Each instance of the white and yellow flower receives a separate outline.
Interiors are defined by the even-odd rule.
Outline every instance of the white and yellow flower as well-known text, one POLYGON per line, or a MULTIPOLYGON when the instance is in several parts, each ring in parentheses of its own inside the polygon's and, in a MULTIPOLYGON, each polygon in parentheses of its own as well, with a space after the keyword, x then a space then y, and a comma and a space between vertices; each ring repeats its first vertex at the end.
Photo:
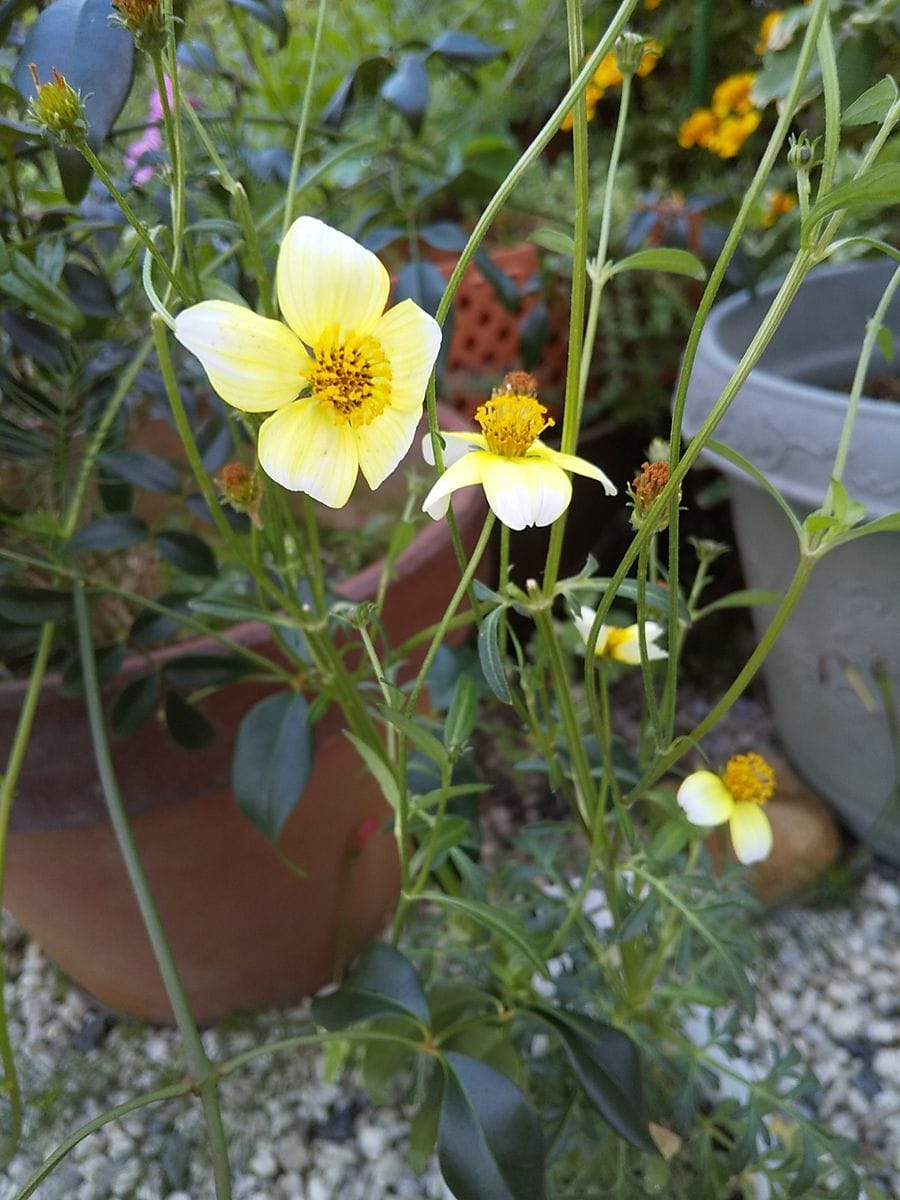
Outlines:
POLYGON ((728 822, 735 855, 741 863, 748 865, 765 859, 771 851, 773 842, 772 827, 763 807, 773 793, 775 785, 775 772, 762 756, 751 752, 734 756, 728 761, 721 776, 705 769, 688 775, 678 789, 676 799, 690 822, 702 826, 717 826, 728 822))
POLYGON ((409 299, 384 312, 389 292, 389 274, 376 256, 346 235, 311 217, 301 217, 291 225, 279 252, 275 283, 283 322, 263 317, 232 302, 206 301, 180 312, 175 321, 175 337, 201 360, 214 390, 230 405, 247 412, 272 412, 259 429, 258 458, 266 474, 289 490, 304 492, 332 508, 346 504, 360 471, 373 490, 395 469, 411 445, 420 417, 425 388, 440 347, 441 335, 437 322, 409 299))
MULTIPOLYGON (((640 651, 640 628, 638 624, 623 627, 601 624, 599 630, 595 648, 595 657, 599 658, 608 657, 620 662, 631 665, 639 665, 641 660, 640 651)), ((645 621, 644 626, 646 636, 648 660, 658 660, 667 658, 667 652, 655 644, 664 631, 663 626, 653 621, 645 621)), ((583 640, 587 642, 596 614, 595 610, 587 606, 581 606, 579 616, 574 618, 574 623, 583 640)))
MULTIPOLYGON (((490 508, 505 525, 514 530, 552 524, 567 508, 573 491, 567 471, 600 481, 608 496, 617 493, 614 485, 600 469, 580 457, 556 451, 540 442, 539 433, 554 423, 536 397, 536 382, 524 372, 513 372, 474 415, 482 433, 441 432, 446 444, 446 469, 425 498, 422 509, 437 520, 446 514, 452 492, 467 486, 482 484, 490 508)), ((430 437, 425 438, 422 449, 427 461, 435 462, 430 437)))

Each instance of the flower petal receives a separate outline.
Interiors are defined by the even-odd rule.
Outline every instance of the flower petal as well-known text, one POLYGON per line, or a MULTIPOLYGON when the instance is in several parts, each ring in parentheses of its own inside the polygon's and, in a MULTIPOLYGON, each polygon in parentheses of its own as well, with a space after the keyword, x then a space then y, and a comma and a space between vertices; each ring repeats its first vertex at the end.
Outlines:
MULTIPOLYGON (((597 611, 587 606, 582 605, 578 616, 574 618, 574 623, 585 644, 585 649, 597 611)), ((601 624, 599 628, 595 648, 595 657, 602 657, 605 651, 610 628, 607 624, 601 624)))
MULTIPOLYGON (((634 624, 624 629, 616 631, 616 635, 610 639, 611 646, 610 655, 613 659, 631 665, 639 665, 641 661, 639 625, 634 624)), ((645 624, 647 641, 647 661, 665 659, 668 653, 654 644, 654 639, 659 637, 663 631, 662 627, 655 622, 649 621, 645 624)))
POLYGON ((271 478, 289 490, 305 492, 331 508, 341 507, 348 501, 357 477, 359 463, 355 436, 349 424, 336 424, 328 411, 310 396, 283 408, 265 421, 259 429, 258 454, 262 467, 271 478))
POLYGON ((483 470, 483 481, 488 503, 499 519, 511 529, 520 530, 532 525, 543 526, 552 524, 566 508, 571 500, 572 486, 566 474, 552 463, 540 457, 505 458, 488 453, 483 470))
POLYGON ((276 273, 278 300, 284 318, 296 335, 312 348, 326 330, 336 327, 339 336, 352 332, 358 335, 370 334, 381 316, 388 298, 390 284, 387 271, 375 255, 348 236, 311 217, 303 216, 292 224, 280 248, 276 273))
POLYGON ((617 494, 617 489, 608 476, 593 464, 578 456, 563 453, 545 445, 538 439, 532 445, 528 452, 528 457, 538 457, 550 462, 563 470, 594 479, 602 484, 607 495, 612 496, 617 494))
POLYGON ((735 808, 735 802, 719 776, 710 771, 702 770, 690 774, 681 784, 676 795, 677 801, 692 824, 706 826, 719 825, 730 819, 735 808))
POLYGON ((223 301, 204 301, 183 311, 175 318, 175 337, 202 362, 213 388, 224 401, 241 410, 253 412, 270 412, 294 401, 306 385, 306 374, 311 361, 302 344, 284 324, 261 316, 239 305, 223 301))
POLYGON ((375 489, 392 473, 409 450, 421 419, 421 411, 417 409, 406 411, 389 408, 367 425, 355 429, 355 434, 360 468, 370 488, 375 489))
POLYGON ((751 802, 737 802, 730 820, 730 834, 736 857, 743 865, 749 865, 767 858, 771 851, 773 843, 772 827, 768 817, 761 805, 751 802))
POLYGON ((379 320, 373 333, 389 361, 391 370, 391 407, 421 409, 428 381, 441 345, 441 329, 432 317, 411 300, 407 299, 396 305, 379 320))
MULTIPOLYGON (((445 467, 451 465, 466 454, 472 446, 486 451, 487 447, 484 435, 475 433, 439 431, 444 443, 443 455, 445 467)), ((431 466, 435 465, 434 452, 430 432, 424 436, 422 443, 422 451, 425 461, 431 466)))
POLYGON ((490 457, 487 453, 476 450, 463 456, 446 468, 423 501, 422 509, 434 519, 439 519, 445 515, 449 506, 450 497, 453 492, 463 487, 481 483, 486 461, 490 457))

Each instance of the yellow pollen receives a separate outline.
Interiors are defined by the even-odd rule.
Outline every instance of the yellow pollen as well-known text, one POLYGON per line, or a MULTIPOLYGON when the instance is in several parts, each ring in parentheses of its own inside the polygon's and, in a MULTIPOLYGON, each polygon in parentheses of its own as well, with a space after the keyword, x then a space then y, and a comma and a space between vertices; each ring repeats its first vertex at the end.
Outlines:
POLYGON ((308 379, 315 399, 331 408, 336 425, 349 423, 355 427, 367 425, 389 407, 391 398, 391 372, 390 365, 380 343, 369 335, 348 334, 339 339, 336 327, 325 332, 313 349, 315 362, 308 379))
POLYGON ((775 786, 775 772, 766 760, 754 751, 734 756, 727 762, 723 775, 723 779, 725 786, 736 802, 763 804, 772 796, 775 786))
POLYGON ((498 456, 514 458, 524 456, 544 429, 554 424, 553 419, 546 416, 547 410, 533 395, 497 391, 475 411, 475 419, 481 428, 490 451, 498 456))

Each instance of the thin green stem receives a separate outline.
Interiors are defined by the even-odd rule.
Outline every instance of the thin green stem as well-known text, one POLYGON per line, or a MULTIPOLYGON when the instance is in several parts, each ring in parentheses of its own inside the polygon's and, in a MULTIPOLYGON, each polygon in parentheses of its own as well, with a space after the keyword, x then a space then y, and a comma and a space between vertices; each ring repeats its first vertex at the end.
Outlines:
POLYGON ((690 102, 693 108, 703 107, 707 103, 712 27, 712 0, 695 0, 695 13, 693 25, 691 45, 691 69, 689 87, 690 102))
POLYGON ((205 1051, 144 870, 119 789, 109 748, 95 663, 87 603, 83 583, 78 580, 73 590, 79 649, 86 702, 97 767, 111 825, 184 1045, 186 1063, 192 1080, 200 1088, 213 1158, 217 1200, 229 1200, 231 1195, 230 1174, 213 1069, 205 1051))
MULTIPOLYGON (((185 213, 185 168, 181 121, 181 97, 176 65, 170 66, 175 114, 171 110, 161 52, 151 56, 163 118, 172 169, 173 185, 170 196, 173 247, 172 270, 177 277, 180 266, 184 235, 185 213)), ((164 305, 171 301, 171 284, 163 300, 164 305)), ((168 19, 171 27, 172 13, 168 12, 168 19)), ((176 63, 173 55, 170 63, 176 63)))
POLYGON ((840 87, 829 16, 827 11, 819 33, 817 48, 822 75, 824 104, 824 144, 821 171, 816 199, 821 200, 831 191, 838 159, 840 140, 840 116, 841 110, 840 87))
POLYGON ((310 55, 300 116, 295 136, 289 173, 280 239, 283 241, 293 220, 297 195, 297 183, 315 84, 325 19, 328 7, 328 0, 319 0, 316 23, 310 55))

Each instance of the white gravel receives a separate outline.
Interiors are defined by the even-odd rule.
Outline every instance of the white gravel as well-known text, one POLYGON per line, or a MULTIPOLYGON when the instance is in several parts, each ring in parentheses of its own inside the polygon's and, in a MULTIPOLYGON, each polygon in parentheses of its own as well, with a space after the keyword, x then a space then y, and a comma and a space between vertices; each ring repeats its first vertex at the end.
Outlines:
MULTIPOLYGON (((882 866, 871 869, 846 905, 830 908, 785 908, 769 916, 764 932, 770 951, 758 978, 759 1009, 755 1021, 746 1024, 737 1044, 748 1062, 764 1061, 768 1044, 795 1045, 820 1080, 816 1115, 840 1133, 858 1140, 866 1176, 900 1197, 900 871, 882 866)), ((350 1072, 328 1078, 322 1053, 300 1050, 258 1058, 225 1080, 219 1092, 231 1148, 235 1200, 446 1200, 448 1195, 433 1164, 421 1178, 408 1169, 405 1119, 397 1109, 371 1107, 350 1072)), ((26 1130, 19 1153, 0 1175, 0 1200, 9 1200, 62 1138, 103 1109, 178 1077, 183 1069, 177 1033, 108 1017, 70 987, 57 971, 8 921, 11 1033, 27 1099, 26 1130)), ((154 1105, 114 1122, 81 1143, 36 1193, 38 1200, 213 1200, 203 1122, 198 1104, 180 1101, 154 1105)), ((296 1031, 305 1014, 302 1009, 225 1022, 203 1033, 208 1052, 219 1059, 296 1031)))

